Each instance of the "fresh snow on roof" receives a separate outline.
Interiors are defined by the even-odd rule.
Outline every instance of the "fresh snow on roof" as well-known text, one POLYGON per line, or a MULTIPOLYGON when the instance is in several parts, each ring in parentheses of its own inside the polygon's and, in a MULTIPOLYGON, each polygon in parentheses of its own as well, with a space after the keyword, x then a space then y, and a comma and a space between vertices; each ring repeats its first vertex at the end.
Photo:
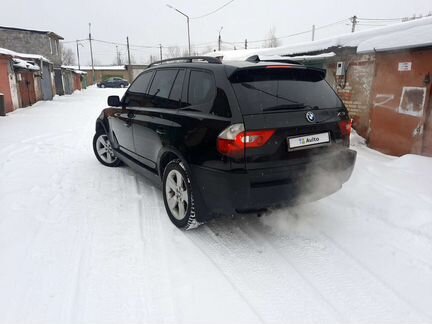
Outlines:
POLYGON ((301 61, 305 60, 310 61, 317 61, 336 56, 337 55, 333 52, 329 52, 331 53, 326 53, 315 55, 305 55, 288 57, 288 59, 296 61, 301 61))
POLYGON ((335 47, 356 47, 363 52, 378 50, 386 50, 427 46, 432 44, 432 17, 424 17, 424 18, 392 25, 376 29, 340 35, 320 40, 295 44, 273 48, 254 49, 246 50, 218 51, 209 53, 210 56, 221 57, 225 60, 244 60, 253 55, 290 55, 310 53, 322 51, 335 47))
POLYGON ((75 69, 75 67, 74 66, 70 66, 62 65, 61 68, 64 69, 69 70, 75 73, 80 74, 87 74, 87 72, 81 70, 75 69))
POLYGON ((40 60, 44 61, 48 63, 52 63, 48 59, 43 56, 35 54, 21 53, 10 50, 4 48, 0 48, 0 54, 8 55, 13 57, 17 57, 25 59, 33 59, 40 60))
POLYGON ((432 46, 432 24, 429 25, 419 26, 389 34, 375 37, 365 41, 360 44, 357 49, 357 53, 363 53, 377 51, 382 51, 403 49, 419 47, 432 46))
POLYGON ((20 68, 32 71, 40 71, 40 67, 36 64, 33 62, 26 61, 18 58, 14 58, 13 61, 14 62, 13 66, 16 68, 20 68))

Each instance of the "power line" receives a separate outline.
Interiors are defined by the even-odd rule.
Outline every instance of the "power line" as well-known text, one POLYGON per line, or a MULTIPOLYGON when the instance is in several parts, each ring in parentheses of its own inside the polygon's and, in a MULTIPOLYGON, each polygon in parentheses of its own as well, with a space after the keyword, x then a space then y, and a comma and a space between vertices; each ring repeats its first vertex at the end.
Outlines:
POLYGON ((361 17, 357 18, 360 20, 377 21, 400 21, 405 18, 359 18, 361 17))
POLYGON ((357 23, 358 26, 370 26, 377 27, 388 26, 388 24, 375 24, 361 23, 357 23))
MULTIPOLYGON (((305 34, 311 33, 313 29, 307 29, 309 30, 302 31, 300 32, 278 37, 274 37, 277 39, 281 39, 288 38, 305 34)), ((315 30, 317 30, 327 28, 338 24, 343 23, 350 20, 347 18, 321 26, 315 28, 315 30)), ((248 38, 248 43, 256 43, 268 41, 271 39, 251 40, 251 42, 248 38)), ((223 41, 232 45, 239 44, 244 44, 244 41, 234 42, 229 42, 223 41)))
POLYGON ((229 1, 220 7, 219 7, 216 9, 206 14, 200 16, 194 17, 189 18, 191 19, 198 19, 206 17, 219 11, 230 4, 236 0, 231 0, 229 1))

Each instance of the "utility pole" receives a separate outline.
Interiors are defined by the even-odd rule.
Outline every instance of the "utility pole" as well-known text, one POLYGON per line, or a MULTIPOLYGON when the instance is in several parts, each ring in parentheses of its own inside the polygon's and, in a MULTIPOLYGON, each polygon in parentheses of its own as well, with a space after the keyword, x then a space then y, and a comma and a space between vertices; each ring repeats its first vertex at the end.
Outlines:
POLYGON ((79 43, 77 39, 76 44, 77 53, 78 65, 78 70, 80 70, 80 60, 79 47, 79 43))
POLYGON ((218 42, 218 51, 221 51, 221 32, 223 28, 223 27, 222 25, 219 31, 218 42))
POLYGON ((93 84, 97 83, 96 82, 96 78, 94 66, 93 52, 92 47, 92 42, 91 27, 91 23, 89 23, 89 42, 90 46, 91 60, 92 68, 93 80, 93 84))
POLYGON ((189 56, 193 55, 191 53, 190 33, 190 31, 189 16, 187 16, 187 20, 188 36, 188 46, 189 56))
POLYGON ((356 26, 358 22, 357 17, 355 14, 351 19, 352 25, 352 33, 356 32, 355 31, 356 26))
POLYGON ((248 45, 248 43, 247 39, 245 39, 245 43, 244 48, 247 49, 248 45))
POLYGON ((131 65, 131 61, 130 50, 129 42, 129 38, 127 35, 127 45, 128 61, 128 65, 131 65))
POLYGON ((163 45, 159 44, 160 54, 160 60, 163 60, 162 46, 163 45))
POLYGON ((312 41, 314 41, 315 37, 315 25, 312 25, 312 41))

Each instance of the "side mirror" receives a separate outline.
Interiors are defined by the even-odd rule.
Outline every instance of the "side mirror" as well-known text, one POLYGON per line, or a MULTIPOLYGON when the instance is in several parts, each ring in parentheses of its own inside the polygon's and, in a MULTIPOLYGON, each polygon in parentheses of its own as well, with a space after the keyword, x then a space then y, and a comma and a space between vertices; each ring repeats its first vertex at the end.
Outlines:
POLYGON ((108 102, 108 106, 115 107, 120 107, 121 105, 120 97, 118 96, 109 96, 107 102, 108 102))

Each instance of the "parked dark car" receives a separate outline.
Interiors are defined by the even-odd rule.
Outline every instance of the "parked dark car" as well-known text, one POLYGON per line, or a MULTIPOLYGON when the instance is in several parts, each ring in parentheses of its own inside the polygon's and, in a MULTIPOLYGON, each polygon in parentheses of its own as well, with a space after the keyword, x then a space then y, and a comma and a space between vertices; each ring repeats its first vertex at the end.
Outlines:
POLYGON ((325 80, 325 70, 304 67, 300 64, 262 61, 256 56, 241 62, 223 62, 210 57, 191 57, 163 61, 153 64, 136 78, 120 101, 119 96, 109 96, 108 101, 109 108, 104 109, 97 120, 93 146, 97 159, 106 166, 115 167, 123 162, 146 176, 162 189, 167 215, 177 227, 192 228, 219 214, 257 213, 269 208, 280 207, 321 198, 336 191, 349 179, 355 163, 356 152, 349 149, 350 142, 351 122, 344 104, 325 80))
POLYGON ((129 82, 126 80, 122 78, 118 77, 111 77, 101 82, 97 83, 97 86, 101 88, 124 88, 129 86, 129 82))

